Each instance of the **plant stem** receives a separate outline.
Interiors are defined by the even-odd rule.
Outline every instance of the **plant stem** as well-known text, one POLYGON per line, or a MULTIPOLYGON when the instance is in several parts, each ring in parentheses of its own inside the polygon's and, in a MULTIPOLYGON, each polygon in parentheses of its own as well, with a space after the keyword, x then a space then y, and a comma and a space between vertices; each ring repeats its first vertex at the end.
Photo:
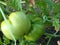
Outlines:
POLYGON ((48 45, 49 45, 50 42, 53 36, 58 37, 59 36, 60 38, 60 35, 56 35, 58 31, 57 31, 53 34, 46 34, 49 36, 50 35, 51 36, 48 41, 47 44, 48 45))
POLYGON ((53 34, 55 35, 59 32, 57 31, 53 34))
POLYGON ((49 45, 50 41, 51 41, 52 37, 50 37, 47 43, 47 45, 49 45))
POLYGON ((12 28, 8 20, 2 10, 0 6, 0 12, 1 12, 4 19, 6 23, 7 27, 9 30, 8 30, 12 37, 15 43, 15 45, 16 45, 16 40, 12 32, 13 29, 12 28))
POLYGON ((49 36, 47 35, 54 37, 60 37, 60 35, 56 35, 47 33, 45 33, 45 35, 49 36))
POLYGON ((15 41, 15 45, 16 45, 16 39, 15 41))
POLYGON ((21 4, 22 0, 20 0, 20 8, 22 12, 22 2, 21 4))

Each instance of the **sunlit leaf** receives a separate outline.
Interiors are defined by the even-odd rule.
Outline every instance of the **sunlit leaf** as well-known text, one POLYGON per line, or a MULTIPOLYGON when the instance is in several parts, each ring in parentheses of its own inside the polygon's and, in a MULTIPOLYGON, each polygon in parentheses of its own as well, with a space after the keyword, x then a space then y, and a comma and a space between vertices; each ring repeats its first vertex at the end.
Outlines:
POLYGON ((54 18, 53 21, 53 26, 54 26, 56 31, 58 31, 60 27, 59 20, 60 19, 54 18))

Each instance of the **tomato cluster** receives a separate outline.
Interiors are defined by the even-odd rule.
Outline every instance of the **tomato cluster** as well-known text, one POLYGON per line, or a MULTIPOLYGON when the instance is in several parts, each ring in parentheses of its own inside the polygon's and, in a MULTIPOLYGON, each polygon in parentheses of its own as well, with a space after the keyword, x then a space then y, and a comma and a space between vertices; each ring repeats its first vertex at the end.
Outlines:
POLYGON ((4 35, 9 39, 13 40, 13 39, 9 31, 10 30, 12 31, 10 32, 14 35, 15 39, 19 39, 23 36, 26 40, 31 41, 36 41, 37 40, 43 35, 45 31, 44 32, 44 27, 45 27, 43 22, 41 18, 37 18, 37 20, 34 19, 34 23, 32 25, 31 22, 28 17, 28 16, 24 14, 26 13, 21 12, 14 12, 10 14, 7 20, 9 21, 6 21, 10 24, 8 26, 5 20, 1 23, 1 29, 4 35), (32 26, 32 30, 31 28, 32 26))
POLYGON ((13 39, 10 33, 9 30, 11 30, 14 36, 17 39, 21 38, 25 34, 28 32, 31 25, 30 22, 26 16, 23 12, 14 12, 10 14, 10 16, 8 17, 9 26, 6 24, 6 22, 4 21, 1 23, 1 29, 3 33, 8 38, 10 39, 13 40, 13 39), (11 28, 10 28, 11 27, 11 28), (10 28, 10 29, 9 28, 10 28))

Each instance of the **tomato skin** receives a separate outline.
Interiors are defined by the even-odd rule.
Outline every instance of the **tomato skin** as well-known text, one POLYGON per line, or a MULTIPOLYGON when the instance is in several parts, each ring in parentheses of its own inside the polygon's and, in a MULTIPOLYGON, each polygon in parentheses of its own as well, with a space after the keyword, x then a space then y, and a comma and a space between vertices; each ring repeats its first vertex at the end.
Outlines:
MULTIPOLYGON (((10 26, 11 26, 13 30, 11 30, 13 34, 16 39, 19 39, 25 34, 29 31, 31 25, 29 20, 26 15, 22 12, 13 12, 13 14, 12 12, 8 18, 8 22, 9 20, 10 26)), ((13 37, 12 39, 11 35, 8 30, 10 29, 8 29, 9 25, 8 28, 6 24, 4 20, 1 24, 1 29, 4 35, 9 39, 13 40, 13 37)))
POLYGON ((44 34, 45 30, 44 31, 45 27, 44 24, 34 24, 33 26, 33 30, 27 35, 24 36, 26 40, 31 41, 36 41, 44 34))

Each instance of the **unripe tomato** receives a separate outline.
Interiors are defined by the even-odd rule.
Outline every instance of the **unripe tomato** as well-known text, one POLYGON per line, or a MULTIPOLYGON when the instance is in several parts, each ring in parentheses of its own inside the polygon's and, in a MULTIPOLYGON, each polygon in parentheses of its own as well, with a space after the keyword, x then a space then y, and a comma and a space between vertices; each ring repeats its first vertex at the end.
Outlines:
POLYGON ((39 18, 36 20, 37 22, 35 22, 34 24, 32 24, 32 30, 28 34, 24 36, 27 41, 37 41, 45 33, 45 26, 42 19, 39 18), (40 20, 39 19, 40 19, 40 20), (39 20, 39 21, 38 21, 39 20))
MULTIPOLYGON (((8 18, 8 22, 9 20, 10 26, 11 26, 13 30, 11 30, 15 38, 18 39, 20 38, 29 31, 31 25, 29 20, 27 16, 22 12, 13 12, 13 14, 12 12, 8 18)), ((9 25, 8 28, 5 22, 6 21, 3 21, 1 25, 1 29, 4 35, 9 39, 13 40, 12 36, 11 35, 8 30, 10 29, 8 29, 9 25)))

